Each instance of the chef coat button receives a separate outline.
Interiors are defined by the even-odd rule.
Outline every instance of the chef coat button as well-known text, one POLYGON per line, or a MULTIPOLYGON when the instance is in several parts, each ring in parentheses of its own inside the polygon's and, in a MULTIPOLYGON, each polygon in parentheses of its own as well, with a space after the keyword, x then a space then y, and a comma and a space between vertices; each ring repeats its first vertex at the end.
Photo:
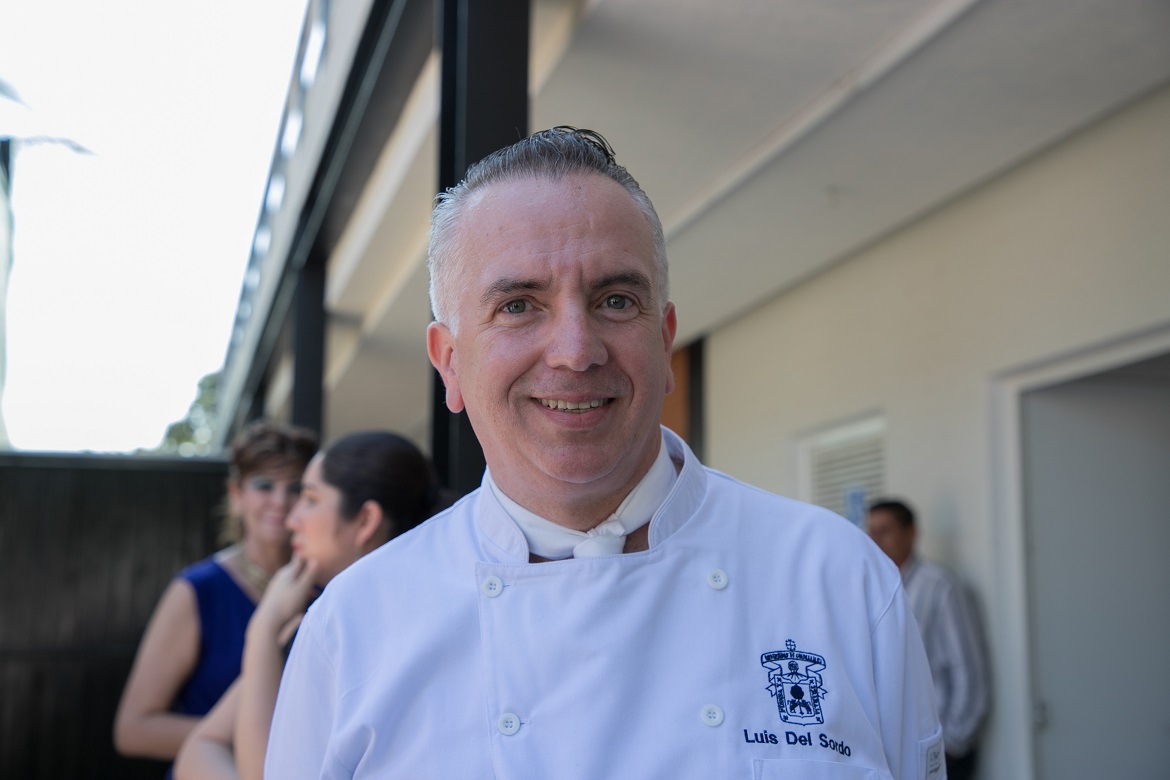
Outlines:
POLYGON ((481 584, 481 590, 487 597, 492 598, 498 597, 503 592, 503 582, 499 577, 492 575, 485 578, 481 584))
POLYGON ((716 727, 722 724, 724 720, 724 714, 721 708, 715 705, 707 705, 702 709, 701 716, 702 722, 706 725, 712 727, 716 727))
POLYGON ((519 716, 512 713, 505 713, 498 718, 497 726, 500 733, 506 736, 510 736, 515 734, 519 731, 521 723, 519 716))
POLYGON ((710 587, 715 590, 722 590, 726 588, 728 584, 728 577, 726 572, 717 568, 710 571, 707 577, 707 582, 710 587))

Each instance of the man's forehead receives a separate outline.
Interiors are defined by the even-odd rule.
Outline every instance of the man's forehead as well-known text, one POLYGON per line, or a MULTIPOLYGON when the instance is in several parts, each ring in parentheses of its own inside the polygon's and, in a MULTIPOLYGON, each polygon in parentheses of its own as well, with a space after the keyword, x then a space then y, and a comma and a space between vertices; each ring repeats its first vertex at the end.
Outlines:
POLYGON ((911 527, 903 524, 893 512, 885 509, 879 509, 869 513, 869 522, 870 526, 878 526, 884 531, 910 531, 911 527))
POLYGON ((627 274, 653 275, 654 243, 640 209, 619 183, 597 174, 571 174, 556 180, 538 177, 494 182, 484 187, 468 205, 462 226, 464 270, 492 277, 521 279, 524 283, 549 283, 552 278, 570 274, 586 284, 596 284, 599 277, 627 274))

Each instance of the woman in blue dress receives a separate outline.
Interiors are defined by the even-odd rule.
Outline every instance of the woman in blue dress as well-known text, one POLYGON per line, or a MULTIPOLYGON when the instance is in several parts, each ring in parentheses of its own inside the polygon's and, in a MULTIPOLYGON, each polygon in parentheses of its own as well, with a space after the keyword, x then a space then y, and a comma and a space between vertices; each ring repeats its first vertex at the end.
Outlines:
POLYGON ((284 523, 300 491, 302 475, 316 448, 316 435, 304 429, 261 420, 245 428, 233 443, 227 489, 227 536, 235 541, 221 551, 182 570, 163 592, 142 638, 115 717, 114 738, 116 748, 124 755, 172 760, 186 736, 218 700, 240 673, 245 629, 273 573, 290 560, 290 537, 284 523))
POLYGON ((310 599, 344 568, 392 538, 412 528, 451 503, 451 494, 440 488, 432 464, 414 444, 391 432, 361 432, 342 437, 315 457, 304 474, 304 491, 288 519, 295 549, 293 561, 277 573, 249 625, 243 673, 221 701, 190 735, 175 763, 177 780, 260 780, 267 741, 284 659, 284 649, 310 599))

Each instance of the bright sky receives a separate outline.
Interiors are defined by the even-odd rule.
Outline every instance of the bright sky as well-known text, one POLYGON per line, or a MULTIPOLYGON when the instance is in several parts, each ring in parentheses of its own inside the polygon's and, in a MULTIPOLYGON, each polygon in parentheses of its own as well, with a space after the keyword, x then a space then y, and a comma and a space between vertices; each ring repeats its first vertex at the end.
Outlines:
POLYGON ((16 90, 38 124, 54 135, 66 135, 94 152, 84 156, 57 144, 18 147, 13 164, 14 260, 7 303, 7 379, 2 412, 15 449, 116 452, 158 446, 168 425, 183 418, 195 397, 198 379, 222 366, 275 144, 306 4, 298 0, 213 0, 197 3, 150 0, 0 0, 0 78, 16 90))

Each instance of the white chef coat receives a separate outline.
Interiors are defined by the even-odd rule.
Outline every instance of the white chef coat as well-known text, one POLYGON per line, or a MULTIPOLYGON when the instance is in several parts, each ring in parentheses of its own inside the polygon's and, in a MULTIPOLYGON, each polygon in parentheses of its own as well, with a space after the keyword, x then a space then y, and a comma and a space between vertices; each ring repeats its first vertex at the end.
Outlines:
POLYGON ((285 780, 304 778, 514 779, 755 778, 936 780, 944 776, 941 737, 922 640, 903 596, 898 571, 858 528, 831 513, 758 490, 702 466, 680 438, 663 429, 672 457, 683 464, 675 485, 650 522, 648 551, 532 564, 523 535, 487 489, 480 488, 447 511, 361 559, 337 577, 310 609, 298 633, 282 680, 267 753, 265 776, 285 780))

